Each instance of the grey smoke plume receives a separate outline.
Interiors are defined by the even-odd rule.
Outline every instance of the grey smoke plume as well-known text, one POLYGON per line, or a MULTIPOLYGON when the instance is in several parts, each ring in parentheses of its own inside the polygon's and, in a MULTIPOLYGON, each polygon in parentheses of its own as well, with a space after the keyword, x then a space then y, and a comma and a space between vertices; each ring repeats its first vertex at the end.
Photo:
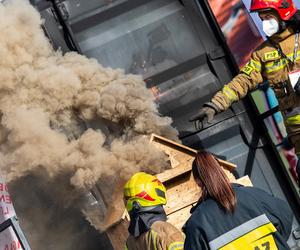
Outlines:
POLYGON ((0 28, 1 32, 0 43, 0 110, 2 115, 1 124, 1 151, 5 164, 1 166, 10 181, 32 171, 36 168, 42 166, 48 171, 49 175, 54 175, 66 170, 74 173, 71 182, 74 186, 85 187, 90 187, 105 173, 113 174, 119 172, 129 174, 154 162, 159 158, 157 153, 151 153, 153 148, 146 145, 143 136, 153 133, 161 134, 171 138, 176 138, 176 131, 170 127, 171 119, 159 116, 151 94, 146 88, 140 76, 130 75, 125 75, 123 71, 104 68, 93 59, 89 59, 75 53, 69 53, 63 56, 60 52, 53 51, 40 26, 41 22, 39 15, 26 1, 19 0, 0 5, 0 28), (85 128, 90 122, 104 119, 118 125, 118 135, 106 145, 106 135, 100 130, 90 129, 85 132, 85 128), (132 155, 127 153, 129 147, 132 155))
POLYGON ((126 179, 133 173, 140 170, 156 173, 168 166, 165 156, 148 143, 150 134, 155 133, 176 140, 178 132, 170 126, 171 122, 170 118, 160 116, 151 93, 147 89, 141 77, 134 75, 125 75, 123 71, 119 69, 104 68, 95 59, 90 59, 75 53, 68 53, 64 55, 59 51, 54 51, 41 28, 42 21, 37 11, 26 0, 13 0, 0 5, 0 112, 1 116, 0 125, 0 167, 7 181, 14 183, 14 193, 18 193, 17 186, 26 176, 42 172, 44 178, 51 180, 60 176, 64 176, 57 185, 62 187, 70 185, 75 189, 65 195, 76 198, 75 194, 90 189, 98 182, 104 179, 109 183, 115 183, 117 179, 126 179))

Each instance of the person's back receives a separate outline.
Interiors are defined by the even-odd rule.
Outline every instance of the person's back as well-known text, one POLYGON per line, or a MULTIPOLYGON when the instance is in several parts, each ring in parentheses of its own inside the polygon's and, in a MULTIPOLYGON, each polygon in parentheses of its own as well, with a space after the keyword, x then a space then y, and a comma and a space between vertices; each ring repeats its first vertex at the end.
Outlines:
POLYGON ((191 216, 185 225, 184 230, 186 236, 184 249, 191 250, 217 249, 226 250, 259 250, 263 249, 276 250, 280 250, 289 249, 286 243, 291 232, 293 215, 287 203, 270 195, 262 190, 251 187, 246 187, 236 184, 231 184, 216 158, 210 153, 202 151, 197 153, 192 166, 192 171, 195 181, 202 190, 202 194, 196 207, 194 207, 191 216))
POLYGON ((261 190, 256 188, 239 186, 234 184, 233 187, 237 200, 236 207, 233 213, 226 213, 222 207, 215 201, 209 198, 201 202, 195 209, 191 217, 185 227, 185 234, 193 234, 193 238, 189 236, 185 244, 185 249, 248 249, 251 245, 252 249, 277 249, 281 250, 285 249, 289 249, 286 243, 290 234, 293 216, 289 208, 285 202, 272 196, 261 190), (206 247, 198 248, 199 244, 195 240, 202 243, 206 247), (205 231, 205 234, 200 233, 205 231))
POLYGON ((164 249, 171 250, 176 250, 183 249, 183 236, 181 232, 171 224, 167 222, 163 221, 155 221, 152 225, 150 230, 135 238, 134 236, 130 235, 127 240, 126 245, 127 249, 132 250, 166 250, 164 249))

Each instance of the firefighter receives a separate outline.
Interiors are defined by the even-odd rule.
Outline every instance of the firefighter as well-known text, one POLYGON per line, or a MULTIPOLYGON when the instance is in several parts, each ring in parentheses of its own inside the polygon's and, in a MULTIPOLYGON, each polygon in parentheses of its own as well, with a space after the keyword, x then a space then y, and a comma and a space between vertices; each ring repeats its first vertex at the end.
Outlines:
POLYGON ((286 202, 278 199, 259 189, 252 187, 246 187, 236 184, 231 184, 222 169, 217 159, 211 154, 207 152, 199 152, 193 162, 192 171, 195 180, 202 191, 202 195, 197 205, 193 207, 191 216, 185 225, 184 230, 186 237, 184 247, 185 250, 205 250, 210 249, 235 250, 260 250, 264 249, 275 250, 289 249, 287 241, 291 233, 293 219, 293 215, 286 202))
MULTIPOLYGON (((291 0, 252 0, 250 10, 252 12, 258 12, 263 24, 263 29, 268 39, 262 43, 252 54, 250 59, 237 76, 232 79, 232 81, 225 85, 221 91, 217 92, 210 102, 204 104, 200 112, 189 120, 193 121, 207 117, 208 122, 212 121, 215 114, 219 113, 229 108, 232 103, 246 96, 247 92, 254 89, 261 83, 268 81, 270 85, 273 89, 279 102, 279 108, 283 115, 290 142, 294 147, 299 160, 300 155, 300 80, 298 83, 300 72, 300 53, 299 42, 300 14, 291 0)), ((297 167, 298 177, 298 182, 300 185, 300 161, 298 161, 297 167)))
POLYGON ((166 190, 163 184, 154 176, 141 172, 140 172, 133 175, 125 185, 124 190, 124 198, 127 210, 130 216, 130 222, 128 230, 129 232, 129 236, 126 242, 126 249, 131 250, 182 250, 184 241, 183 234, 175 227, 166 221, 167 217, 163 207, 166 203, 166 190))

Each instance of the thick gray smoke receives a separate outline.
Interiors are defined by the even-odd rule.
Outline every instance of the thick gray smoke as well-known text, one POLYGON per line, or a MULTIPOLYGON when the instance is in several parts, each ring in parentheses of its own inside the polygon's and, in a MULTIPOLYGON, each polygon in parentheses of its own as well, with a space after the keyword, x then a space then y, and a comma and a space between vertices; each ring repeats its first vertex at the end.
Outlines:
MULTIPOLYGON (((0 4, 0 114, 0 167, 7 181, 12 183, 15 196, 22 193, 18 188, 27 177, 33 175, 52 182, 59 177, 58 187, 70 189, 70 193, 62 192, 69 200, 63 204, 75 204, 79 194, 91 188, 102 179, 109 183, 116 183, 117 179, 126 179, 133 173, 140 170, 157 173, 168 165, 165 156, 148 143, 150 134, 155 133, 173 139, 177 139, 177 131, 170 126, 171 119, 159 115, 151 93, 147 90, 141 76, 125 75, 123 71, 102 67, 98 62, 75 53, 68 53, 64 55, 59 51, 53 50, 41 27, 42 21, 37 11, 26 0, 14 0, 0 4)), ((42 188, 47 194, 47 184, 42 188)))

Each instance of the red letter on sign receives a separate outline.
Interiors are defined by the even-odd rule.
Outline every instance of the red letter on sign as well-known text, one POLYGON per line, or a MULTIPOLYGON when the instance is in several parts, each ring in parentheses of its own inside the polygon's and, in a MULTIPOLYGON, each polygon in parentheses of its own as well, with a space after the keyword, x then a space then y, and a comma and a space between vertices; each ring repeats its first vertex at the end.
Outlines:
POLYGON ((17 250, 16 243, 16 241, 13 241, 11 244, 11 250, 17 250))
POLYGON ((0 197, 0 202, 5 202, 5 197, 6 196, 2 195, 0 197))
POLYGON ((10 204, 12 203, 10 195, 5 195, 5 203, 10 204))

